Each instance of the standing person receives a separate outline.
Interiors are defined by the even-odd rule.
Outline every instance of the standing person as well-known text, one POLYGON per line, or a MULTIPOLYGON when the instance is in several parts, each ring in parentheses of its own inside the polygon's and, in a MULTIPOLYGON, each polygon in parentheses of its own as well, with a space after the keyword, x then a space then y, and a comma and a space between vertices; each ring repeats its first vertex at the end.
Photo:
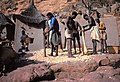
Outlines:
POLYGON ((100 24, 99 28, 100 32, 100 36, 101 44, 101 52, 103 53, 107 53, 107 41, 106 43, 107 37, 106 28, 104 22, 101 21, 100 24))
POLYGON ((89 28, 83 30, 85 31, 90 30, 90 35, 92 40, 93 46, 93 54, 97 54, 97 41, 98 43, 100 39, 99 34, 99 30, 98 25, 97 27, 95 21, 92 16, 88 16, 87 14, 84 14, 83 18, 87 21, 88 21, 88 24, 82 27, 84 28, 88 27, 89 28))
POLYGON ((81 29, 81 28, 80 24, 76 21, 75 22, 75 27, 73 33, 73 42, 75 54, 76 54, 76 38, 77 40, 77 41, 79 49, 79 53, 81 53, 81 49, 79 48, 81 48, 80 43, 80 37, 78 29, 78 26, 80 31, 81 29))
MULTIPOLYGON (((66 31, 66 27, 67 27, 66 23, 67 19, 66 21, 67 17, 66 19, 63 15, 61 18, 60 16, 60 21, 64 26, 63 27, 64 33, 66 31)), ((66 36, 64 36, 64 45, 63 47, 65 50, 66 46, 66 39, 67 41, 66 36)))
POLYGON ((57 20, 50 11, 48 14, 47 12, 47 16, 50 21, 50 30, 49 28, 48 32, 45 33, 47 33, 51 31, 52 31, 50 42, 52 47, 51 50, 51 54, 49 55, 53 56, 53 51, 55 50, 56 51, 56 55, 54 56, 58 56, 58 52, 59 38, 59 33, 58 35, 59 31, 59 24, 57 20))
MULTIPOLYGON (((50 41, 49 36, 50 38, 50 33, 49 33, 45 35, 44 36, 45 43, 43 44, 45 44, 45 48, 50 48, 50 41)), ((46 26, 44 30, 44 33, 48 31, 50 28, 49 20, 47 21, 46 22, 46 26)))
POLYGON ((68 57, 74 57, 72 54, 72 42, 73 36, 73 32, 75 28, 75 23, 74 19, 76 18, 77 14, 78 13, 74 11, 73 13, 72 11, 72 15, 68 17, 66 24, 66 29, 65 33, 67 40, 67 45, 68 53, 68 57))
POLYGON ((65 34, 67 41, 67 45, 68 53, 68 57, 73 57, 72 52, 72 38, 73 26, 74 26, 73 21, 71 17, 68 17, 67 22, 66 21, 67 27, 65 33, 65 34))
MULTIPOLYGON (((66 36, 64 36, 64 47, 63 47, 65 50, 66 46, 66 39, 67 41, 66 36)), ((66 25, 64 29, 66 32, 66 25)), ((63 21, 62 23, 65 25, 65 23, 63 21)))

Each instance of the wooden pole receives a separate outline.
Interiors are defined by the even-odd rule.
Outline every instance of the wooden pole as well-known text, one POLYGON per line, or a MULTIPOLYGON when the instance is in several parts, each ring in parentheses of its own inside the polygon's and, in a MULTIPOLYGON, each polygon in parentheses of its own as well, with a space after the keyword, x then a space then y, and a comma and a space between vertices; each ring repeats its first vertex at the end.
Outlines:
MULTIPOLYGON (((43 40, 44 52, 44 57, 46 57, 46 42, 45 35, 43 32, 43 40)), ((43 31, 44 32, 44 28, 43 31)))
MULTIPOLYGON (((82 40, 83 46, 82 51, 83 49, 83 55, 87 54, 88 51, 87 48, 85 40, 85 35, 84 31, 82 31, 82 40)), ((83 30, 83 26, 82 29, 83 30)))

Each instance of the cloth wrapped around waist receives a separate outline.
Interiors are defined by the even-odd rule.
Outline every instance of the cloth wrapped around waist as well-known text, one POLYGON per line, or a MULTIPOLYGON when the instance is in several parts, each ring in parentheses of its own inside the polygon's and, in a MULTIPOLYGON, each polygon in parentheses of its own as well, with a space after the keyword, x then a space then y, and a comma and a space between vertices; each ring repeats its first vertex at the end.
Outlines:
POLYGON ((94 39, 100 41, 100 34, 98 26, 93 26, 90 30, 90 35, 91 39, 94 39))
POLYGON ((52 33, 51 39, 51 43, 54 45, 59 45, 60 43, 60 37, 59 32, 55 31, 52 33))
POLYGON ((68 40, 68 38, 72 39, 73 37, 73 31, 71 30, 66 29, 65 32, 65 36, 68 40))

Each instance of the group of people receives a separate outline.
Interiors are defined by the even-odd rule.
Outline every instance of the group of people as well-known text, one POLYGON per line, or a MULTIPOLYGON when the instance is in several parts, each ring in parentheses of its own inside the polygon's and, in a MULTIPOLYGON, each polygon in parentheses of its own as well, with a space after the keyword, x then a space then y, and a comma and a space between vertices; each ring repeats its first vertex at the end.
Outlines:
MULTIPOLYGON (((68 16, 67 20, 63 22, 62 20, 63 25, 64 23, 65 31, 65 42, 64 49, 67 41, 68 57, 74 57, 72 53, 72 42, 73 40, 74 51, 75 55, 77 53, 76 48, 76 38, 77 40, 77 41, 79 49, 79 53, 81 53, 81 47, 80 40, 80 36, 82 36, 82 32, 86 32, 86 31, 90 30, 90 36, 92 40, 93 46, 93 54, 97 54, 97 42, 101 42, 101 52, 103 53, 107 53, 107 42, 106 44, 107 37, 106 28, 104 22, 103 23, 100 19, 100 13, 99 13, 96 11, 95 10, 96 17, 93 17, 93 14, 90 15, 84 14, 83 17, 88 23, 87 25, 81 26, 80 25, 77 21, 74 20, 78 14, 76 11, 73 11, 70 16, 68 16)), ((53 56, 53 52, 55 51, 56 52, 55 56, 58 56, 58 45, 62 44, 61 43, 61 38, 60 40, 61 36, 59 30, 59 23, 56 17, 50 12, 48 14, 47 12, 48 22, 49 29, 48 29, 43 33, 45 34, 49 33, 49 42, 51 45, 51 54, 49 55, 53 56)))

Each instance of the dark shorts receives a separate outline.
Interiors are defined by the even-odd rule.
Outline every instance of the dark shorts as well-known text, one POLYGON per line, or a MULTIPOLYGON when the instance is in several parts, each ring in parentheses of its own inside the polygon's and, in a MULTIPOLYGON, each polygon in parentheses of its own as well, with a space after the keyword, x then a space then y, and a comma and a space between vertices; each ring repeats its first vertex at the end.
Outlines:
POLYGON ((77 38, 79 41, 80 39, 79 33, 73 33, 73 39, 77 38))

